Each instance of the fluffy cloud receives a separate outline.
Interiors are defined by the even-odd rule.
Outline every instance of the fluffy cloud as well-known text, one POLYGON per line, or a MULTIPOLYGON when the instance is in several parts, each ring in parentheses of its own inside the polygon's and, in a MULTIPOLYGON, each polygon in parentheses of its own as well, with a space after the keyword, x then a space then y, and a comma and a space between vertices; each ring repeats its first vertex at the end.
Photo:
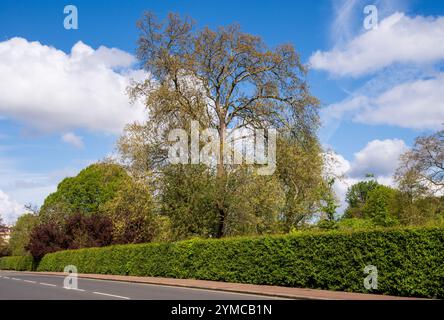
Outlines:
POLYGON ((369 97, 362 94, 358 94, 338 103, 331 105, 322 111, 322 115, 326 123, 333 123, 347 114, 352 115, 352 119, 357 122, 367 124, 378 124, 391 125, 405 128, 420 129, 440 129, 444 121, 444 92, 442 89, 444 86, 444 74, 440 74, 433 78, 413 81, 400 84, 386 90, 374 97, 369 97))
POLYGON ((78 136, 71 132, 69 132, 67 133, 62 135, 61 140, 66 143, 73 145, 75 147, 80 149, 84 147, 84 145, 82 137, 78 136))
POLYGON ((6 224, 13 224, 19 215, 23 214, 25 209, 24 210, 24 206, 20 204, 16 201, 12 199, 11 199, 9 195, 0 190, 0 216, 6 224))
POLYGON ((13 38, 0 43, 0 112, 0 116, 16 119, 35 129, 47 132, 64 132, 79 128, 110 133, 119 133, 125 124, 144 117, 144 110, 141 104, 130 105, 129 100, 125 92, 132 79, 139 80, 147 75, 142 71, 130 69, 136 61, 132 55, 117 49, 102 47, 95 50, 81 42, 76 43, 69 54, 55 48, 36 42, 30 42, 22 38, 13 38))
POLYGON ((376 71, 396 63, 431 63, 444 59, 444 17, 431 18, 419 16, 412 18, 398 12, 380 21, 378 28, 362 33, 351 40, 342 47, 337 47, 330 51, 324 52, 318 51, 311 56, 310 61, 313 68, 326 71, 339 76, 358 76, 376 71))
POLYGON ((367 104, 362 105, 362 111, 357 114, 355 118, 359 122, 371 124, 383 124, 394 125, 405 128, 424 129, 439 129, 444 122, 444 90, 444 74, 440 74, 436 78, 424 80, 420 80, 402 84, 394 87, 388 90, 372 100, 367 104))
POLYGON ((343 177, 335 180, 334 190, 340 201, 341 205, 337 212, 343 212, 346 207, 345 198, 348 188, 354 184, 364 179, 366 174, 370 173, 374 174, 377 181, 382 184, 394 186, 393 176, 398 165, 399 156, 409 149, 403 140, 395 139, 389 139, 385 140, 375 140, 371 141, 361 150, 355 153, 352 161, 345 159, 342 155, 334 153, 330 155, 332 167, 335 171, 331 173, 338 177, 343 177))
POLYGON ((355 154, 355 158, 348 173, 349 176, 353 178, 361 178, 370 173, 378 177, 391 177, 398 166, 399 162, 399 157, 408 150, 408 148, 403 140, 395 139, 390 139, 386 140, 374 140, 368 143, 365 148, 355 154))

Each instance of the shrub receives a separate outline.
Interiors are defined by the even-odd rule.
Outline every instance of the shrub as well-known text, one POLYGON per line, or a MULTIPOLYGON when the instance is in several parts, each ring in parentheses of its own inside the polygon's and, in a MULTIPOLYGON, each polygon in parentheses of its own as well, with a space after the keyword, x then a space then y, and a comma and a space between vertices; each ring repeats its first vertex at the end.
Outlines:
POLYGON ((26 247, 26 248, 36 260, 40 260, 45 254, 61 250, 65 248, 65 242, 66 238, 65 234, 61 228, 57 224, 50 222, 35 226, 30 235, 30 241, 26 247))
POLYGON ((350 231, 358 229, 365 229, 370 230, 368 229, 373 229, 376 227, 372 220, 368 219, 354 218, 347 218, 345 219, 341 219, 337 224, 339 230, 350 230, 350 231))
POLYGON ((312 232, 278 236, 231 238, 212 240, 192 240, 174 243, 126 245, 56 252, 45 256, 39 264, 38 271, 62 271, 66 265, 75 264, 80 272, 91 273, 201 279, 208 280, 335 290, 359 292, 367 292, 363 285, 365 265, 375 265, 378 269, 378 288, 374 293, 408 296, 433 297, 444 298, 444 230, 439 228, 421 229, 410 228, 347 232, 312 232))
POLYGON ((45 254, 62 250, 106 246, 112 244, 112 238, 113 226, 110 218, 96 214, 88 216, 78 213, 68 217, 62 227, 52 222, 44 223, 36 226, 32 231, 30 237, 30 241, 26 248, 37 261, 41 259, 45 254))
POLYGON ((64 244, 64 249, 73 249, 108 246, 112 243, 113 224, 110 218, 96 214, 89 216, 79 213, 77 213, 67 218, 64 227, 64 231, 65 239, 64 244))
POLYGON ((9 256, 11 257, 6 257, 0 258, 0 270, 6 270, 27 271, 31 271, 36 269, 36 265, 33 260, 32 256, 9 256))

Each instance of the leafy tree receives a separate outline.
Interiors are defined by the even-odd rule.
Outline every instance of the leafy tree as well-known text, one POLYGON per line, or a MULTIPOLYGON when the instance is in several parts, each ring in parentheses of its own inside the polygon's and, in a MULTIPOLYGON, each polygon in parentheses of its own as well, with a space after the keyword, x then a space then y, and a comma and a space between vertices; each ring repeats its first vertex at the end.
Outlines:
POLYGON ((444 209, 442 206, 442 199, 435 196, 441 194, 439 191, 444 187, 444 131, 439 131, 431 135, 418 137, 415 141, 413 148, 401 156, 401 163, 395 174, 395 181, 397 182, 400 193, 398 201, 400 208, 400 219, 403 224, 412 225, 418 225, 428 223, 442 219, 444 209))
POLYGON ((310 220, 314 214, 321 210, 321 202, 324 194, 325 180, 323 177, 324 160, 321 156, 322 150, 316 138, 312 136, 301 137, 288 134, 279 136, 277 143, 277 162, 276 175, 280 181, 281 187, 285 195, 285 200, 284 205, 281 211, 281 218, 283 231, 288 232, 293 229, 299 227, 310 220))
POLYGON ((160 190, 161 204, 161 214, 168 217, 170 221, 173 235, 173 239, 177 240, 196 236, 207 237, 213 237, 217 235, 217 229, 218 223, 216 206, 214 205, 216 196, 215 183, 215 176, 208 169, 205 165, 170 165, 163 168, 160 190))
MULTIPOLYGON (((187 19, 181 19, 178 15, 170 14, 167 22, 158 22, 152 14, 146 13, 138 25, 141 32, 139 40, 138 56, 150 76, 147 80, 133 85, 130 91, 132 98, 143 97, 150 115, 148 128, 162 128, 163 132, 156 131, 157 139, 151 135, 150 150, 163 150, 154 147, 165 140, 165 132, 177 127, 185 128, 190 120, 198 121, 201 127, 214 129, 218 132, 219 151, 217 156, 216 177, 215 185, 217 189, 214 200, 217 212, 217 237, 223 236, 228 212, 224 199, 228 185, 227 173, 230 169, 225 160, 227 129, 236 129, 275 128, 281 132, 290 132, 303 140, 305 136, 313 136, 318 125, 317 100, 311 96, 305 79, 306 69, 292 45, 285 44, 273 49, 268 48, 260 38, 241 32, 239 26, 231 26, 214 31, 208 28, 198 31, 194 30, 194 23, 187 19)), ((149 160, 158 159, 157 163, 163 163, 160 151, 156 156, 148 156, 149 160)), ((126 150, 130 153, 137 152, 138 148, 126 150)))
POLYGON ((324 194, 323 198, 324 198, 323 204, 321 207, 321 212, 325 214, 326 216, 326 220, 331 221, 335 221, 335 217, 336 211, 339 206, 333 190, 333 186, 335 182, 335 178, 331 178, 326 184, 326 188, 323 192, 324 194))
POLYGON ((370 219, 378 226, 390 226, 394 225, 398 223, 399 214, 396 199, 398 191, 392 188, 383 185, 379 185, 368 193, 367 198, 362 210, 365 218, 370 219))
POLYGON ((285 203, 285 195, 281 184, 277 176, 261 176, 254 173, 247 167, 242 167, 237 169, 228 176, 228 189, 225 198, 227 217, 225 225, 224 234, 228 236, 251 235, 275 233, 279 231, 280 216, 285 203))
POLYGON ((15 256, 22 256, 28 254, 26 247, 29 242, 31 233, 33 228, 38 224, 39 220, 38 216, 34 214, 28 213, 20 216, 17 220, 15 224, 12 229, 11 236, 9 243, 9 246, 11 250, 11 254, 15 256))
POLYGON ((346 196, 346 201, 348 205, 343 217, 344 219, 349 218, 362 218, 364 214, 363 212, 363 208, 367 201, 370 192, 377 188, 379 184, 376 180, 372 179, 367 181, 361 181, 351 186, 348 190, 346 196))
POLYGON ((45 221, 57 221, 61 224, 68 215, 79 213, 90 215, 100 212, 99 207, 113 198, 124 183, 130 179, 124 168, 116 164, 106 163, 96 163, 82 170, 77 176, 64 179, 58 186, 57 191, 46 198, 40 212, 41 218, 45 221))
POLYGON ((432 192, 436 192, 444 187, 444 129, 428 136, 418 137, 415 141, 413 148, 401 156, 401 164, 398 169, 395 177, 398 182, 407 181, 411 186, 414 182, 416 185, 416 189, 422 190, 427 189, 432 192))
POLYGON ((66 249, 76 249, 92 247, 99 247, 111 245, 113 238, 113 225, 111 219, 105 216, 96 213, 86 217, 84 214, 77 213, 67 218, 64 227, 65 242, 66 249))
POLYGON ((145 184, 129 180, 122 184, 121 188, 111 200, 100 206, 100 211, 111 219, 114 228, 113 233, 113 242, 118 244, 137 243, 151 242, 155 237, 159 236, 160 221, 158 216, 154 211, 154 204, 150 190, 145 184))

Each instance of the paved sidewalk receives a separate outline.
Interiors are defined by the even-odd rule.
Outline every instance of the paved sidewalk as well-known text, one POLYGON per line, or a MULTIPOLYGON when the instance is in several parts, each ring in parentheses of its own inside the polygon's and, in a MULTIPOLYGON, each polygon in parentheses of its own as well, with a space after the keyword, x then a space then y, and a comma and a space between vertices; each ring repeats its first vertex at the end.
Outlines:
MULTIPOLYGON (((292 299, 327 300, 417 300, 420 298, 410 298, 382 295, 355 293, 322 290, 263 285, 244 284, 202 280, 186 279, 178 279, 154 277, 145 277, 95 274, 78 274, 78 278, 84 278, 104 280, 151 284, 160 285, 214 290, 232 292, 254 294, 292 299)), ((33 274, 66 276, 66 273, 58 272, 24 272, 33 274)))

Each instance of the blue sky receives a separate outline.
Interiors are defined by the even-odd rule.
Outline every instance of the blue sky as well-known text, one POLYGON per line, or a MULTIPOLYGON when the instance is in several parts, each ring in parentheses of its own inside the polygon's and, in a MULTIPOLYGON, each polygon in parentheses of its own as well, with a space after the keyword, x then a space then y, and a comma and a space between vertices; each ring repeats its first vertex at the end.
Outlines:
POLYGON ((199 27, 239 23, 244 31, 259 35, 271 46, 286 42, 294 44, 303 61, 311 65, 309 80, 313 94, 321 100, 323 126, 320 131, 321 143, 336 152, 337 164, 334 171, 347 177, 336 185, 338 196, 342 198, 347 186, 364 177, 365 173, 374 172, 383 183, 392 184, 391 178, 399 155, 407 149, 418 135, 439 129, 444 122, 443 94, 436 90, 444 86, 443 66, 444 54, 444 2, 431 0, 386 0, 250 1, 193 1, 189 0, 133 1, 20 1, 0 0, 0 215, 11 223, 21 211, 24 203, 40 204, 64 176, 76 174, 83 167, 113 153, 115 141, 125 123, 139 118, 144 114, 140 105, 129 106, 123 91, 129 79, 143 76, 137 69, 137 62, 134 57, 138 32, 135 25, 145 9, 164 17, 170 11, 194 17, 199 27), (69 4, 76 5, 79 13, 79 30, 65 30, 63 8, 69 4), (378 29, 365 31, 363 7, 373 3, 378 10, 378 29))

